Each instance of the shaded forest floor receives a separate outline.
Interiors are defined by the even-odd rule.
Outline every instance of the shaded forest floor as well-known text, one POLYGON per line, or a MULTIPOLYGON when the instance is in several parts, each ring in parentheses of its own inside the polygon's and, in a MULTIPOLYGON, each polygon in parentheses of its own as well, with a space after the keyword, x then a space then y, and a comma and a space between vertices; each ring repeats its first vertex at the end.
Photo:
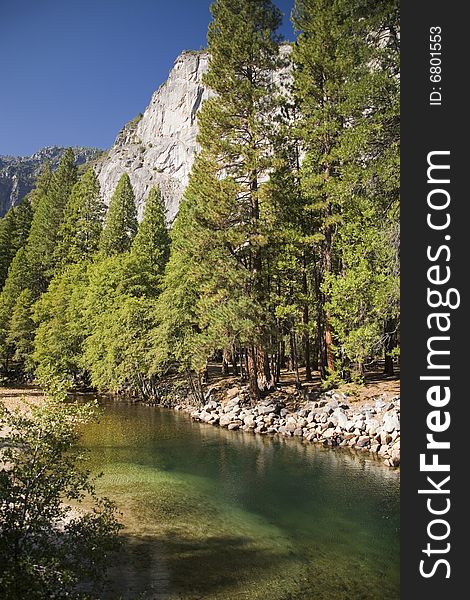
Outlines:
MULTIPOLYGON (((335 391, 339 393, 345 393, 348 397, 348 402, 355 407, 359 408, 374 398, 382 397, 385 401, 400 395, 400 369, 395 365, 395 375, 384 375, 383 370, 383 364, 378 364, 364 373, 364 380, 363 384, 349 383, 340 385, 335 391)), ((240 377, 231 375, 223 375, 221 365, 213 362, 208 365, 209 380, 207 386, 221 392, 240 385, 240 377)), ((278 385, 280 391, 290 397, 298 395, 295 372, 284 369, 281 372, 281 379, 278 385)), ((305 368, 300 368, 299 373, 302 390, 309 394, 317 395, 323 391, 321 383, 320 373, 316 371, 312 373, 313 378, 311 382, 305 382, 305 368)))
MULTIPOLYGON (((375 368, 365 372, 364 384, 349 383, 341 385, 336 391, 347 395, 349 403, 358 409, 372 398, 382 397, 386 401, 400 395, 400 376, 399 369, 395 366, 395 374, 391 376, 383 374, 383 365, 378 364, 375 368)), ((39 403, 44 396, 44 391, 33 385, 0 387, 0 400, 6 407, 10 409, 19 405, 22 398, 30 402, 39 403)), ((223 393, 231 388, 239 386, 241 382, 240 377, 231 375, 223 375, 221 364, 213 362, 208 366, 209 378, 207 387, 223 393)), ((297 395, 296 378, 295 372, 284 369, 281 373, 281 380, 278 386, 283 393, 290 397, 297 395)), ((305 381, 305 368, 300 368, 299 373, 303 391, 310 394, 319 394, 322 390, 319 372, 313 372, 313 379, 310 383, 305 381)))

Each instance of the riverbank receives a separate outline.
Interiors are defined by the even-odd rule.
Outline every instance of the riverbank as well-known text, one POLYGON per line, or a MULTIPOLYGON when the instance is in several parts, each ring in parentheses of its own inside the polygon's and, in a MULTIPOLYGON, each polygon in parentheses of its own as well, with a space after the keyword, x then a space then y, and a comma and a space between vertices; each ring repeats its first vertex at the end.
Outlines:
POLYGON ((332 390, 316 394, 314 400, 302 390, 289 393, 284 390, 275 391, 254 405, 251 400, 247 386, 235 385, 228 387, 216 384, 206 389, 204 406, 197 404, 187 390, 170 387, 164 390, 161 404, 173 409, 188 412, 194 420, 232 430, 241 430, 260 435, 278 435, 297 438, 331 448, 344 447, 370 452, 378 457, 387 467, 396 468, 400 466, 400 395, 383 394, 364 398, 359 401, 345 393, 332 390))
POLYGON ((17 387, 0 387, 0 400, 7 409, 11 410, 23 407, 25 402, 31 404, 39 404, 44 401, 45 393, 39 387, 29 386, 19 386, 17 387))
MULTIPOLYGON (((302 390, 286 389, 273 392, 253 406, 247 385, 236 384, 233 377, 206 387, 204 405, 198 404, 182 381, 162 384, 159 404, 175 410, 189 413, 193 420, 232 430, 242 430, 258 435, 277 435, 296 438, 330 448, 344 447, 372 453, 388 467, 397 468, 400 464, 400 395, 382 392, 378 388, 372 396, 363 396, 358 400, 355 395, 333 390, 315 394, 315 399, 311 399, 309 394, 302 390)), ((21 396, 32 402, 40 402, 44 394, 40 389, 28 387, 23 389, 3 388, 0 395, 3 402, 8 408, 17 405, 21 396)))

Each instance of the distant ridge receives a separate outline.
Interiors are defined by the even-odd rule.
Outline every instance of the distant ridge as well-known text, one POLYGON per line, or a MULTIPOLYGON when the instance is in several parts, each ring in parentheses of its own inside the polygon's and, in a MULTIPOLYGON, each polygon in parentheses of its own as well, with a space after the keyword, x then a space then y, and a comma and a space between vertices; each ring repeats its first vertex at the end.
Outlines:
MULTIPOLYGON (((55 146, 50 146, 41 149, 32 155, 19 157, 10 155, 0 156, 0 217, 4 216, 9 209, 19 203, 23 197, 33 189, 36 178, 46 161, 50 162, 52 169, 56 168, 66 148, 55 146)), ((77 164, 81 165, 97 158, 102 155, 103 151, 97 148, 83 147, 74 148, 77 164)))

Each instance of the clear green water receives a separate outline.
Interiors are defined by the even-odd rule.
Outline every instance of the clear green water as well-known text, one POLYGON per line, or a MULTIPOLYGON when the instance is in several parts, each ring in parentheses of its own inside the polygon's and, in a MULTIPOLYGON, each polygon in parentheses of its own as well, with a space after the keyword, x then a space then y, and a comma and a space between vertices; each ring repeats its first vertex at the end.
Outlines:
POLYGON ((391 600, 399 598, 399 477, 368 456, 322 449, 292 439, 286 440, 230 431, 192 422, 188 416, 163 409, 107 401, 100 423, 87 428, 83 440, 90 452, 92 469, 104 472, 97 489, 117 501, 126 529, 124 546, 115 560, 103 598, 124 599, 154 598, 170 600, 344 600, 391 600))

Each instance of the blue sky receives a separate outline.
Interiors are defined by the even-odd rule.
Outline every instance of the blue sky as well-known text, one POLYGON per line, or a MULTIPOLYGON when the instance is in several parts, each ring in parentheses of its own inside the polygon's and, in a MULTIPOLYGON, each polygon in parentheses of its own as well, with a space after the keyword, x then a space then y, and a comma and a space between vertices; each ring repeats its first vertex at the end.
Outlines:
MULTIPOLYGON (((207 26, 210 20, 209 0, 0 0, 0 55, 2 64, 0 94, 0 154, 28 155, 47 145, 110 147, 123 124, 145 109, 153 92, 165 79, 177 55, 184 49, 198 49, 205 46, 207 26)), ((287 39, 294 39, 288 17, 294 0, 273 0, 285 15, 282 33, 287 39)))

